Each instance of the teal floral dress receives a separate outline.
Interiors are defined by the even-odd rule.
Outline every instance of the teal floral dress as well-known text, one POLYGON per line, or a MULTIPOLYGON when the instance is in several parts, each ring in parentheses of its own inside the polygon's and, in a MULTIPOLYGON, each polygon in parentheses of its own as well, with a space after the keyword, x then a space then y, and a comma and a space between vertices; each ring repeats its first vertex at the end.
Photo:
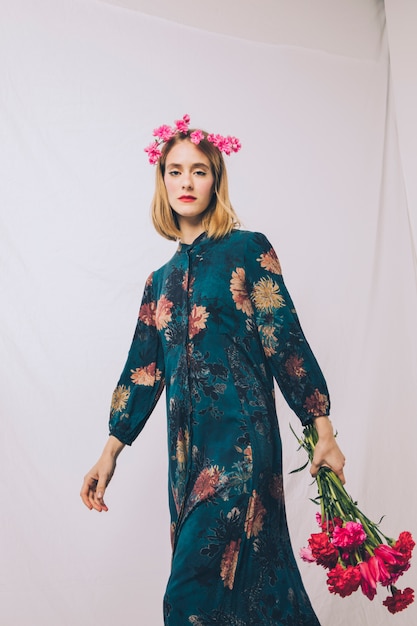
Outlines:
POLYGON ((263 234, 237 230, 217 241, 202 235, 189 245, 180 244, 172 259, 147 280, 136 329, 126 365, 113 395, 109 431, 124 443, 131 444, 141 431, 164 389, 166 393, 172 547, 172 568, 164 600, 164 623, 169 626, 208 625, 234 626, 315 626, 319 624, 304 589, 290 544, 285 512, 282 472, 282 452, 275 405, 273 378, 277 380, 286 400, 304 425, 315 417, 328 414, 329 400, 325 380, 302 331, 290 297, 284 284, 278 259, 270 244, 263 234))

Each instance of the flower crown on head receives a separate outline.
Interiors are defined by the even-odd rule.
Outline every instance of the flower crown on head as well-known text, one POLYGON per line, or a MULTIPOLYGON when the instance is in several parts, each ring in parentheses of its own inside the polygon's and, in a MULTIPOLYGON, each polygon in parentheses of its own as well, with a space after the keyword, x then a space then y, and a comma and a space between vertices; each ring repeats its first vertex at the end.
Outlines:
POLYGON ((200 130, 189 131, 190 116, 186 113, 183 118, 174 122, 174 127, 163 125, 153 130, 154 141, 143 150, 147 153, 150 164, 156 164, 161 156, 161 145, 173 138, 178 133, 189 137, 190 141, 197 145, 204 139, 206 139, 221 151, 228 155, 234 152, 238 152, 241 147, 241 143, 236 137, 230 136, 224 136, 217 134, 207 134, 200 130))

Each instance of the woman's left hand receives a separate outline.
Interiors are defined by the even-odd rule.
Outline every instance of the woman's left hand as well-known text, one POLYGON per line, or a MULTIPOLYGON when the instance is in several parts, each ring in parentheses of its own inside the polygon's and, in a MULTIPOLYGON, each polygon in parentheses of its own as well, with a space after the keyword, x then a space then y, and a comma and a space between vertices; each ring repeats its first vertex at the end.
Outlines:
POLYGON ((327 416, 315 418, 314 422, 318 435, 318 441, 315 448, 310 470, 311 475, 315 478, 321 466, 329 467, 340 479, 344 485, 345 479, 344 473, 345 457, 339 447, 334 435, 332 423, 327 416))

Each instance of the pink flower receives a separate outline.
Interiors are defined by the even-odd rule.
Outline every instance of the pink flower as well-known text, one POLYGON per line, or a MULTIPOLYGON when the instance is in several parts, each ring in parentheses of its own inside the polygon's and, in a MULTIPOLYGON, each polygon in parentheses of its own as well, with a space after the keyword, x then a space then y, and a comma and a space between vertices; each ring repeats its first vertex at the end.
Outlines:
POLYGON ((207 140, 211 143, 221 151, 228 155, 229 155, 233 152, 238 152, 241 147, 241 143, 236 137, 230 136, 225 137, 219 134, 214 134, 212 133, 207 135, 207 140))
POLYGON ((225 153, 226 155, 230 155, 232 150, 231 149, 230 143, 227 137, 222 137, 222 138, 218 140, 218 149, 225 153))
POLYGON ((313 557, 311 549, 307 547, 305 547, 300 549, 299 554, 302 560, 306 562, 314 562, 315 558, 313 557))
POLYGON ((218 147, 217 144, 218 140, 220 137, 220 135, 216 135, 212 133, 209 133, 207 136, 207 140, 211 143, 217 147, 218 147))
POLYGON ((204 133, 200 130, 195 130, 197 131, 193 131, 190 135, 190 141, 197 145, 204 139, 204 133))
POLYGON ((144 150, 148 155, 148 157, 150 164, 155 164, 159 159, 161 155, 161 151, 160 151, 158 146, 159 146, 158 142, 154 142, 145 148, 144 150))
POLYGON ((175 120, 175 126, 177 130, 181 133, 185 134, 188 132, 188 128, 190 121, 190 116, 186 113, 181 120, 175 120))
MULTIPOLYGON (((197 146, 205 137, 204 131, 196 130, 190 133, 189 125, 190 123, 190 116, 186 114, 180 119, 175 121, 173 127, 165 124, 158 127, 153 130, 153 136, 157 138, 154 143, 150 144, 145 150, 148 154, 148 159, 151 164, 157 163, 162 154, 160 148, 162 144, 170 140, 178 133, 188 136, 193 143, 197 146)), ((206 138, 221 151, 229 155, 240 150, 241 144, 238 138, 231 136, 224 137, 218 134, 209 134, 206 138)))
POLYGON ((343 526, 337 526, 334 528, 332 542, 336 547, 345 548, 354 548, 360 546, 365 541, 366 537, 362 524, 357 522, 349 521, 343 526))
POLYGON ((228 136, 230 146, 232 151, 234 152, 238 152, 241 148, 241 143, 238 138, 237 138, 233 136, 228 136))
POLYGON ((167 125, 163 125, 153 130, 153 135, 158 138, 164 142, 168 141, 174 136, 175 132, 176 131, 169 126, 167 125))

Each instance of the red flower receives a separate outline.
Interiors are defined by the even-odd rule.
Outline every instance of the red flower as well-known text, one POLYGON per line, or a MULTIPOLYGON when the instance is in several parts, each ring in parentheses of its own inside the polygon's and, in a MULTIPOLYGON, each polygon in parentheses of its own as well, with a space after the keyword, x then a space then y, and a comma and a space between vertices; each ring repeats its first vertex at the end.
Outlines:
POLYGON ((407 561, 411 558, 412 553, 415 543, 412 536, 410 532, 406 531, 400 532, 399 538, 394 546, 394 549, 397 550, 403 554, 407 561))
POLYGON ((359 563, 359 567, 361 575, 361 588, 363 593, 371 600, 373 599, 376 593, 376 586, 379 579, 379 571, 377 559, 375 557, 371 557, 368 561, 359 563))
POLYGON ((388 575, 380 578, 382 585, 394 584, 403 573, 410 568, 409 559, 405 556, 412 553, 406 548, 406 555, 390 546, 382 544, 375 548, 374 552, 376 557, 378 560, 380 568, 386 571, 388 575))
MULTIPOLYGON (((300 555, 303 560, 309 562, 313 561, 329 570, 327 574, 327 585, 329 592, 344 597, 349 596, 359 589, 372 601, 377 593, 378 585, 388 587, 391 594, 383 603, 392 614, 404 610, 414 601, 414 592, 410 587, 401 592, 394 586, 398 578, 410 568, 410 562, 415 543, 410 532, 406 531, 401 532, 397 541, 388 537, 379 530, 379 523, 374 523, 361 512, 356 503, 345 490, 339 478, 328 468, 321 468, 317 478, 318 497, 314 502, 320 505, 321 511, 315 515, 321 532, 310 536, 307 547, 300 550, 300 555)), ((303 438, 297 438, 300 445, 307 453, 310 463, 313 459, 315 447, 318 441, 318 434, 313 424, 304 427, 303 438)), ((316 389, 313 394, 306 399, 305 408, 314 415, 324 398, 316 389)))
POLYGON ((414 591, 410 588, 406 588, 403 592, 393 587, 392 596, 387 597, 383 602, 383 605, 387 607, 390 613, 394 614, 403 610, 409 606, 414 600, 414 591))
POLYGON ((339 594, 342 598, 350 595, 358 589, 361 582, 361 573, 358 566, 349 566, 345 568, 338 563, 328 574, 327 584, 331 593, 339 594))
POLYGON ((402 553, 390 546, 385 544, 381 544, 376 547, 374 551, 375 555, 382 560, 387 564, 393 565, 398 564, 400 558, 402 562, 402 553))
POLYGON ((321 532, 323 533, 313 533, 308 540, 312 555, 317 563, 317 564, 329 569, 335 567, 338 559, 338 550, 330 543, 327 533, 321 532))
POLYGON ((387 565, 382 559, 375 555, 376 560, 377 558, 378 570, 379 573, 378 576, 379 583, 380 581, 383 586, 387 586, 393 582, 392 579, 392 575, 387 566, 387 565))
POLYGON ((395 583, 402 574, 410 568, 410 561, 413 549, 415 545, 411 533, 405 531, 400 534, 399 538, 393 547, 382 544, 375 549, 375 554, 379 560, 384 562, 389 573, 389 579, 380 582, 386 585, 395 583))
POLYGON ((335 527, 343 525, 343 520, 339 517, 327 518, 322 521, 321 513, 316 513, 316 519, 319 526, 321 527, 322 531, 332 535, 334 531, 335 527))

